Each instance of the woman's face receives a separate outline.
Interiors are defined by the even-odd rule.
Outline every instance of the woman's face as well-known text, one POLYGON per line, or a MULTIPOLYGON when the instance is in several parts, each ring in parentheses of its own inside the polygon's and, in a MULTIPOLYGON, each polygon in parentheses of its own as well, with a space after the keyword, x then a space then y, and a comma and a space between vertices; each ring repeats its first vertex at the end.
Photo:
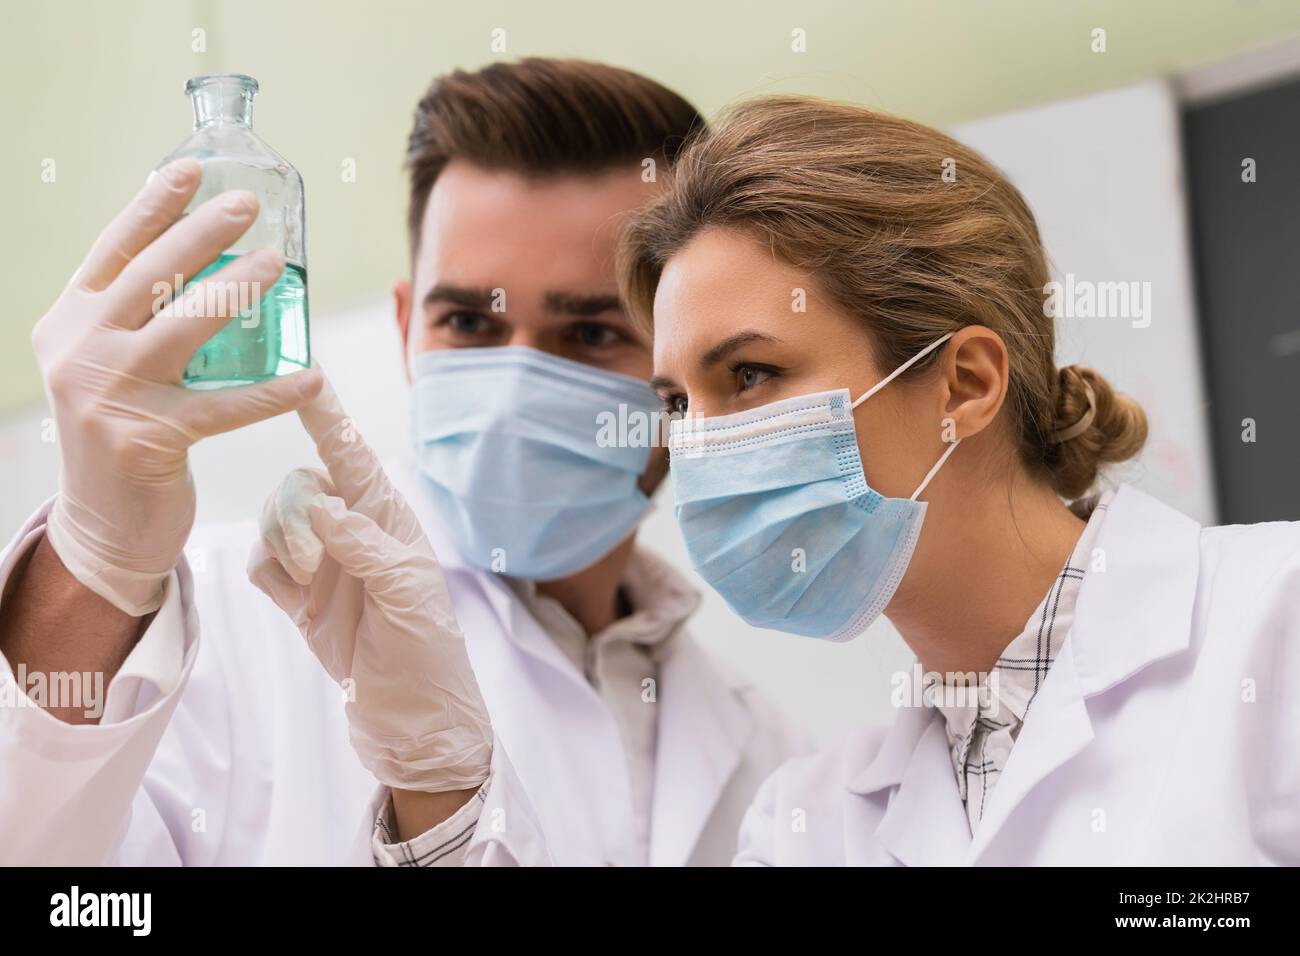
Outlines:
MULTIPOLYGON (((854 400, 894 370, 875 367, 864 320, 847 314, 815 291, 812 277, 777 259, 768 248, 746 233, 715 228, 700 233, 666 264, 655 297, 654 387, 669 410, 712 418, 797 396, 846 387, 854 400)), ((855 427, 866 478, 875 491, 890 497, 909 497, 944 449, 941 424, 951 396, 937 373, 912 380, 897 379, 855 409, 855 427)))

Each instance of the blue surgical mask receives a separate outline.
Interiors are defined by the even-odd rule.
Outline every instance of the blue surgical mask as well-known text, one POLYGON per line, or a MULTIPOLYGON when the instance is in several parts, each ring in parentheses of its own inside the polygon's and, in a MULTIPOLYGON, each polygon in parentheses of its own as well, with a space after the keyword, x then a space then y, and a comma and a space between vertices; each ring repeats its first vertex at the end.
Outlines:
POLYGON ((433 506, 464 560, 475 567, 533 580, 558 579, 592 565, 632 532, 650 505, 637 483, 648 462, 650 441, 634 441, 648 431, 625 427, 627 422, 658 421, 660 403, 647 383, 521 346, 428 351, 413 357, 413 422, 418 470, 433 506))
POLYGON ((677 516, 693 566, 742 618, 751 625, 835 641, 849 640, 865 630, 885 609, 903 577, 921 530, 927 504, 916 500, 958 443, 952 442, 909 499, 883 497, 867 485, 857 444, 852 410, 950 337, 951 332, 922 351, 855 401, 846 388, 783 400, 732 415, 709 418, 687 418, 672 424, 669 443, 677 516))

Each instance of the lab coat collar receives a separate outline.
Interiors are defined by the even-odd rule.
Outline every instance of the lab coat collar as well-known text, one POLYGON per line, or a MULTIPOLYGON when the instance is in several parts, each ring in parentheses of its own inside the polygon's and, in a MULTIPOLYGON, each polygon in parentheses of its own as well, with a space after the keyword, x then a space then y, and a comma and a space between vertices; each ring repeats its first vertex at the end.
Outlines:
POLYGON ((903 864, 910 866, 952 865, 962 861, 970 846, 971 835, 951 764, 942 714, 932 707, 903 708, 873 761, 850 781, 849 790, 862 799, 850 802, 845 822, 846 862, 850 865, 872 865, 880 862, 871 852, 877 844, 903 864), (876 808, 883 802, 885 806, 883 817, 876 808), (870 822, 878 819, 879 823, 872 829, 870 822), (893 793, 882 792, 896 787, 893 793))
POLYGON ((462 621, 470 660, 487 703, 498 747, 504 745, 525 792, 537 811, 556 862, 562 865, 634 865, 632 799, 628 775, 620 770, 625 760, 616 724, 601 700, 499 576, 465 567, 448 577, 457 611, 476 593, 485 604, 462 621))
POLYGON ((900 783, 909 764, 913 758, 919 741, 934 717, 935 711, 931 708, 918 706, 901 708, 878 751, 862 770, 852 777, 848 786, 850 792, 860 795, 869 795, 900 783))
MULTIPOLYGON (((1004 825, 1032 788, 1083 750, 1095 737, 1085 701, 1085 695, 1070 647, 1073 640, 1073 628, 1060 654, 1043 681, 982 817, 975 829, 966 862, 975 864, 998 836, 1004 825)), ((955 781, 950 762, 947 776, 955 781)))
MULTIPOLYGON (((491 715, 495 732, 507 745, 519 777, 550 827, 563 818, 566 832, 552 839, 558 863, 624 863, 622 844, 632 833, 631 796, 625 773, 609 773, 609 766, 621 767, 626 759, 612 717, 595 691, 585 682, 500 576, 480 571, 464 563, 434 514, 411 467, 393 462, 385 470, 420 519, 451 587, 473 588, 484 596, 500 626, 500 639, 476 640, 466 631, 471 660, 485 690, 513 687, 514 705, 491 715), (540 692, 550 695, 530 708, 521 704, 540 692), (555 786, 555 773, 566 772, 568 786, 555 786), (554 741, 569 738, 575 745, 556 749, 554 741)), ((740 697, 744 683, 728 676, 685 634, 662 645, 656 762, 651 821, 650 863, 680 867, 688 861, 713 810, 738 765, 754 728, 753 716, 740 697)), ((672 577, 659 583, 671 589, 684 617, 694 610, 698 597, 687 581, 662 561, 641 554, 647 576, 672 577)))
POLYGON ((1186 649, 1190 641, 1200 559, 1198 523, 1130 486, 1121 486, 1111 501, 1090 554, 1081 556, 1087 567, 1076 604, 1073 622, 1061 651, 1038 692, 984 815, 974 832, 968 862, 976 864, 995 841, 1007 821, 1034 786, 1085 749, 1095 736, 1086 700, 1130 679, 1150 664, 1186 649))
MULTIPOLYGON (((524 579, 506 579, 507 586, 522 603, 528 613, 539 618, 549 632, 557 627, 554 622, 548 626, 539 614, 541 602, 551 603, 550 614, 541 611, 542 616, 558 617, 566 634, 561 639, 552 633, 553 643, 578 641, 593 648, 611 643, 628 643, 640 646, 656 661, 662 660, 682 631, 682 626, 698 607, 699 594, 686 579, 665 561, 648 551, 639 547, 632 550, 624 572, 622 586, 631 607, 631 614, 615 620, 600 632, 589 637, 578 622, 552 598, 539 596, 536 582, 524 579)), ((578 670, 584 670, 583 653, 576 655, 573 647, 562 647, 566 655, 578 670)))
POLYGON ((1073 623, 1061 652, 1040 689, 988 807, 973 836, 959 798, 941 713, 931 708, 903 708, 879 749, 850 781, 848 790, 863 799, 850 805, 848 855, 869 863, 869 850, 875 840, 904 864, 977 863, 1023 799, 1038 782, 1083 750, 1094 737, 1086 700, 1139 673, 1144 667, 1188 647, 1199 568, 1199 524, 1132 487, 1120 486, 1099 531, 1079 595, 1073 623), (871 808, 891 788, 882 818, 871 808), (873 832, 867 832, 868 820, 880 819, 873 832))
POLYGON ((488 707, 497 743, 508 751, 511 763, 541 820, 557 863, 564 865, 621 865, 633 862, 626 841, 632 832, 630 785, 625 774, 608 772, 623 759, 616 726, 594 690, 585 682, 500 576, 466 565, 443 528, 413 469, 399 462, 385 466, 391 481, 414 510, 438 558, 465 635, 467 651, 488 707))
MULTIPOLYGON (((738 695, 745 685, 727 675, 683 632, 660 645, 657 732, 648 862, 653 866, 685 866, 713 811, 742 758, 744 748, 754 729, 753 716, 738 695)), ((623 865, 623 845, 632 832, 631 797, 625 773, 609 774, 608 767, 622 767, 626 760, 613 719, 595 691, 575 670, 500 577, 479 573, 480 582, 504 625, 508 640, 492 642, 499 653, 507 643, 570 679, 569 708, 583 707, 587 712, 580 724, 565 721, 550 708, 527 715, 528 729, 509 730, 504 724, 525 717, 512 707, 497 733, 502 740, 516 739, 527 733, 538 746, 552 747, 554 740, 570 737, 570 758, 588 768, 586 776, 606 782, 601 794, 592 787, 585 796, 595 802, 580 813, 573 807, 573 818, 591 838, 585 857, 603 854, 602 862, 623 865)), ((510 750, 527 788, 555 789, 538 767, 529 773, 532 754, 510 750)))
POLYGON ((754 730, 753 715, 738 695, 745 685, 728 677, 686 634, 673 643, 661 665, 660 675, 663 693, 659 700, 658 738, 651 820, 650 865, 655 866, 681 866, 687 863, 721 795, 739 765, 745 747, 754 730))
POLYGON ((1111 502, 1093 549, 1076 604, 1074 622, 1067 640, 1082 696, 1091 697, 1126 680, 1150 664, 1187 648, 1191 639, 1193 610, 1200 569, 1200 524, 1131 486, 1121 485, 1111 502))

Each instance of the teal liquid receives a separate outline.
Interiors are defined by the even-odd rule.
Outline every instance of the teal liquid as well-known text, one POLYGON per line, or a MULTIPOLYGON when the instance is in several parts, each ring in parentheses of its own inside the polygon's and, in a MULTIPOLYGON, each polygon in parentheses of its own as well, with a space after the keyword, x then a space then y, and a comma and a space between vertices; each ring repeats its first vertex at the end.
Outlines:
MULTIPOLYGON (((196 351, 183 373, 182 383, 190 389, 210 389, 254 383, 310 367, 310 357, 306 273, 302 266, 289 262, 275 285, 262 295, 257 306, 241 312, 196 351)), ((225 253, 191 280, 196 281, 214 273, 239 256, 225 253)))

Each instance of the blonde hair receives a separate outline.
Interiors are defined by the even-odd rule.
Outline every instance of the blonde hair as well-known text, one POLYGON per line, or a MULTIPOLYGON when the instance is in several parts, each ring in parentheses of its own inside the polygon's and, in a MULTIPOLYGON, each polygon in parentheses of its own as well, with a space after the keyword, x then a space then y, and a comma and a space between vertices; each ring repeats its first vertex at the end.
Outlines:
MULTIPOLYGON (((619 254, 620 283, 630 309, 642 322, 650 322, 655 291, 666 261, 706 227, 736 228, 757 237, 786 263, 809 272, 823 295, 866 322, 878 367, 892 370, 945 333, 969 325, 982 325, 1000 334, 1009 352, 1008 414, 1013 417, 1021 458, 1067 500, 1080 499, 1094 486, 1102 465, 1132 458, 1144 444, 1147 429, 1144 411, 1092 369, 1055 366, 1053 320, 1043 311, 1048 269, 1034 217, 1020 193, 978 153, 926 126, 855 106, 783 95, 748 101, 732 109, 711 134, 701 134, 678 159, 667 190, 628 225, 619 254)), ((929 356, 908 371, 915 376, 934 363, 929 356)))

